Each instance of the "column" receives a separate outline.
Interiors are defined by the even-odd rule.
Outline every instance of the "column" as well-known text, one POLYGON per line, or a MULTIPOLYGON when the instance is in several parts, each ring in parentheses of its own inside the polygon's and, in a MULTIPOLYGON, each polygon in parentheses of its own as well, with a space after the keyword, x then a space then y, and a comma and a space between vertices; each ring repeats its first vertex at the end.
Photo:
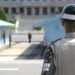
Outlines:
POLYGON ((50 15, 51 14, 50 7, 48 7, 48 15, 50 15))
POLYGON ((16 13, 19 14, 19 7, 16 8, 16 13))
POLYGON ((24 10, 25 12, 25 16, 27 16, 27 7, 25 7, 24 10))
POLYGON ((59 13, 58 12, 58 7, 56 7, 55 10, 55 14, 59 13))
POLYGON ((8 8, 8 13, 9 17, 12 17, 11 14, 12 16, 11 7, 8 8))
POLYGON ((42 8, 43 7, 40 7, 39 12, 39 13, 41 17, 43 13, 42 8))
POLYGON ((32 9, 32 16, 35 16, 35 8, 34 7, 30 8, 32 9))
POLYGON ((24 14, 26 17, 26 7, 24 7, 24 14))

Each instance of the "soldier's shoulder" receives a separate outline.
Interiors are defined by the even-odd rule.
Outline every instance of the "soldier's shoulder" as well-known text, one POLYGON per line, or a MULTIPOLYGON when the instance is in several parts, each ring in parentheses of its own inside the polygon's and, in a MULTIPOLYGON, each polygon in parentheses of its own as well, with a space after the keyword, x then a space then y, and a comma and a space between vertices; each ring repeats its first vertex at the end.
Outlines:
POLYGON ((67 45, 69 42, 69 41, 73 40, 70 38, 66 38, 62 39, 58 41, 55 43, 57 46, 61 46, 65 44, 67 45))

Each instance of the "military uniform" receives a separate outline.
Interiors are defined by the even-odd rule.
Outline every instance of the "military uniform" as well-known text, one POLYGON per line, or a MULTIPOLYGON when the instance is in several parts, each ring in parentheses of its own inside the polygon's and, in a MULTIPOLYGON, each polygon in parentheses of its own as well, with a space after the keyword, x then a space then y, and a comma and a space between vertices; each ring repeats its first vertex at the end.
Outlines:
POLYGON ((75 4, 70 5, 66 6, 66 8, 64 8, 64 10, 62 14, 63 14, 62 19, 62 23, 63 21, 62 25, 63 23, 66 32, 66 36, 63 40, 62 38, 61 40, 56 42, 55 45, 55 57, 56 71, 56 75, 75 75, 75 4))

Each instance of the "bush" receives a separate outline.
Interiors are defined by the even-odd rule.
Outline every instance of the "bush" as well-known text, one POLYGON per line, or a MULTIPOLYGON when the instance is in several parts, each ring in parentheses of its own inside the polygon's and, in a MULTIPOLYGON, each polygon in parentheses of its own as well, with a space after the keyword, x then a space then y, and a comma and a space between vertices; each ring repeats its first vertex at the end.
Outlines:
POLYGON ((43 28, 42 27, 39 27, 35 28, 35 30, 39 31, 43 28))
POLYGON ((9 21, 7 22, 14 23, 15 25, 16 21, 15 19, 11 20, 7 20, 9 21))
MULTIPOLYGON (((8 20, 8 22, 15 24, 16 22, 16 20, 14 19, 10 19, 12 20, 8 20)), ((16 28, 14 25, 13 27, 9 27, 10 30, 15 30, 16 28)))
POLYGON ((15 30, 16 29, 15 25, 14 27, 9 27, 10 30, 15 30))

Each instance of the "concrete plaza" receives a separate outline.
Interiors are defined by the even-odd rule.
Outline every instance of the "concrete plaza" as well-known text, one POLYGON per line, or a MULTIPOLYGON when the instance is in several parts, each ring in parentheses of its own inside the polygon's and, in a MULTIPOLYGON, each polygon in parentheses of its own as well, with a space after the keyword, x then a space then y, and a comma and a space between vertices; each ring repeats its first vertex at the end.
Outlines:
POLYGON ((0 61, 6 61, 19 60, 24 60, 30 58, 28 59, 35 59, 39 58, 40 52, 40 47, 38 46, 39 44, 39 42, 35 42, 29 43, 22 42, 18 43, 13 43, 11 47, 12 48, 9 48, 6 46, 0 49, 0 61), (37 55, 36 56, 36 54, 37 54, 37 55), (35 57, 36 58, 34 58, 34 57, 35 57))

